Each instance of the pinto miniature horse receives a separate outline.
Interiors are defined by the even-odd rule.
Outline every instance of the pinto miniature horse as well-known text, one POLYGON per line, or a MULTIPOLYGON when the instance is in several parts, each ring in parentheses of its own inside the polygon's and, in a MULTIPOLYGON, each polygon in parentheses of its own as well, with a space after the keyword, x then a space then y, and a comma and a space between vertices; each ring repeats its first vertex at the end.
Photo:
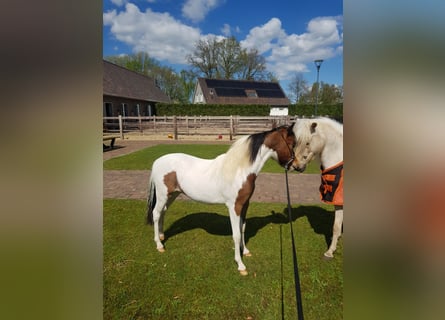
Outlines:
POLYGON ((292 167, 301 173, 306 169, 306 165, 315 157, 319 158, 321 164, 322 174, 322 185, 320 186, 321 200, 326 203, 335 205, 335 216, 332 240, 328 250, 324 253, 324 257, 328 259, 333 258, 333 254, 337 246, 338 239, 341 235, 343 219, 343 125, 329 118, 317 118, 313 119, 298 119, 294 126, 294 130, 297 140, 297 145, 295 149, 295 159, 293 162, 292 167))
POLYGON ((147 222, 154 225, 154 239, 158 251, 164 252, 164 247, 161 241, 164 240, 163 226, 164 214, 167 209, 179 194, 183 193, 193 200, 208 203, 214 203, 225 204, 228 208, 235 248, 235 260, 241 275, 248 275, 247 271, 240 254, 249 256, 251 252, 245 247, 244 234, 246 223, 246 215, 250 199, 254 191, 256 178, 266 161, 270 158, 275 159, 281 166, 286 167, 292 163, 296 141, 292 126, 282 126, 271 130, 242 137, 231 146, 227 153, 222 154, 213 159, 202 159, 187 154, 179 153, 168 154, 159 158, 153 163, 149 186, 149 194, 147 208, 147 222))

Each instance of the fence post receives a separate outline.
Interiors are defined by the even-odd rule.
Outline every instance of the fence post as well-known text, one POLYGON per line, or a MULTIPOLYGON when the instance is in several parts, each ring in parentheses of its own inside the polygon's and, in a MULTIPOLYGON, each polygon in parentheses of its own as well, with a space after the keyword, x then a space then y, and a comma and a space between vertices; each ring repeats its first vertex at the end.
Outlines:
POLYGON ((177 140, 178 140, 178 134, 177 119, 176 115, 174 116, 173 116, 174 132, 174 139, 177 140))
POLYGON ((122 115, 120 115, 118 116, 119 122, 119 127, 120 137, 123 141, 124 137, 123 130, 123 126, 122 115))
POLYGON ((230 142, 233 138, 233 117, 231 114, 230 117, 229 130, 230 130, 229 134, 230 142))
POLYGON ((139 127, 140 133, 143 133, 142 126, 142 121, 140 113, 138 115, 139 127))

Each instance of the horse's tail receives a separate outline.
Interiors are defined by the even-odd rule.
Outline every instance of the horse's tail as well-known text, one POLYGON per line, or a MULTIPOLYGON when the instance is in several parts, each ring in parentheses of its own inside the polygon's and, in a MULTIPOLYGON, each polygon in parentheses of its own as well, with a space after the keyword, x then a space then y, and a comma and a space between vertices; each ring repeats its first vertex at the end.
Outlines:
POLYGON ((156 204, 156 189, 155 184, 152 179, 153 178, 150 178, 149 187, 149 193, 147 201, 147 212, 146 223, 152 225, 153 225, 154 221, 153 220, 153 210, 156 204))

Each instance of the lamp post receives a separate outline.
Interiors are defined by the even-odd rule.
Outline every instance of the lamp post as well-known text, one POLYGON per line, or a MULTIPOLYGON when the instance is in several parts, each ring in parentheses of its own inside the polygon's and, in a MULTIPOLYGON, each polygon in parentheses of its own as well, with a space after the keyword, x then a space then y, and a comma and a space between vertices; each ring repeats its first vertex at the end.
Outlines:
POLYGON ((315 116, 317 116, 318 99, 319 91, 319 72, 321 65, 323 61, 322 59, 318 59, 320 60, 315 60, 314 62, 317 69, 317 88, 316 97, 315 112, 315 116))

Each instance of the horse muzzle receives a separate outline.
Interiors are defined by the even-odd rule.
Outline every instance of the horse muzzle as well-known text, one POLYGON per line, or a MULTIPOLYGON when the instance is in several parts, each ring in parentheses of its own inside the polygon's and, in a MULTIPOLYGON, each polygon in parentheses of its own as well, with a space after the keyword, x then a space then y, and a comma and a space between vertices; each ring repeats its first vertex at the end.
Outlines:
POLYGON ((302 165, 304 166, 292 166, 293 169, 301 173, 305 171, 306 167, 306 165, 302 165))

